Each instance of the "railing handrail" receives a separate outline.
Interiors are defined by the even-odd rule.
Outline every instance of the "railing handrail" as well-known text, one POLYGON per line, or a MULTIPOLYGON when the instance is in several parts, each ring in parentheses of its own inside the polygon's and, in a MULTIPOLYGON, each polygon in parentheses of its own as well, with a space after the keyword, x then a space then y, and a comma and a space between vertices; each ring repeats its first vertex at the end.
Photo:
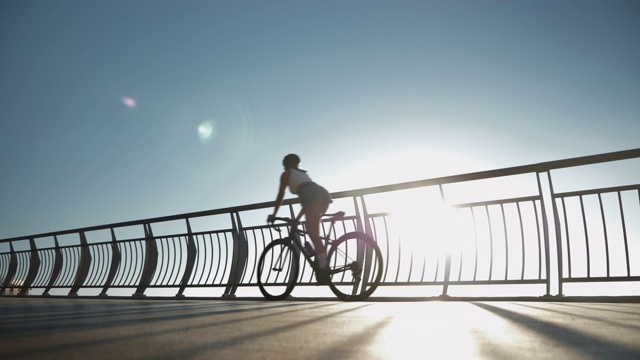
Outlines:
MULTIPOLYGON (((630 159, 640 157, 640 148, 600 154, 552 161, 520 166, 441 177, 359 189, 332 193, 333 199, 359 196, 369 194, 396 191, 428 186, 448 184, 469 181, 531 173, 535 172, 539 173, 557 169, 630 159)), ((241 212, 266 208, 274 205, 273 201, 259 203, 172 215, 86 227, 74 229, 0 239, 0 243, 46 237, 132 226, 143 224, 156 223, 208 216, 241 212)), ((285 199, 284 205, 299 203, 299 199, 285 199)))
POLYGON ((607 162, 625 160, 640 157, 640 148, 629 150, 586 156, 513 167, 448 176, 427 179, 366 188, 335 193, 331 195, 337 198, 344 197, 358 196, 373 193, 388 192, 428 186, 463 182, 530 173, 536 172, 540 173, 556 169, 588 165, 607 162))

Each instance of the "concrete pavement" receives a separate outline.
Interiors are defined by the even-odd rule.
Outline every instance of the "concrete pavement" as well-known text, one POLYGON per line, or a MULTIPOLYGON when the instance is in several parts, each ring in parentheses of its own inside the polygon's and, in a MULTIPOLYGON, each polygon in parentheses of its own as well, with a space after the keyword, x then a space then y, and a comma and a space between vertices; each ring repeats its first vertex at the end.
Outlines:
POLYGON ((270 302, 258 300, 150 300, 56 299, 0 297, 0 359, 336 359, 522 359, 640 359, 640 303, 551 302, 531 301, 401 301, 349 303, 334 301, 300 301, 270 302))

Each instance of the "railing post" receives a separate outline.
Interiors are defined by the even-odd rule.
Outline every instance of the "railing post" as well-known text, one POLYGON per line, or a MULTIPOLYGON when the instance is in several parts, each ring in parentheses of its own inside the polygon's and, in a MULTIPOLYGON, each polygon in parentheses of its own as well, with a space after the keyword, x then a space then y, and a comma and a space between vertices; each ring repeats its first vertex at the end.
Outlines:
POLYGON ((190 278, 193 271, 194 266, 197 255, 197 250, 190 225, 189 219, 187 217, 186 221, 188 233, 187 257, 187 261, 184 273, 181 281, 181 285, 178 294, 176 294, 176 297, 181 298, 185 297, 184 292, 185 289, 188 284, 190 278))
MULTIPOLYGON (((362 284, 358 285, 365 289, 367 288, 369 278, 372 268, 371 263, 372 265, 373 252, 371 248, 367 247, 365 254, 359 248, 357 252, 359 261, 367 266, 363 270, 364 276, 361 278, 363 279, 362 284), (364 256, 364 259, 360 258, 364 256)), ((361 196, 360 199, 362 206, 362 217, 364 220, 364 232, 377 242, 376 234, 374 233, 370 223, 370 220, 365 201, 363 196, 361 196)), ((374 264, 374 266, 382 266, 382 264, 374 264)), ((358 220, 360 217, 358 215, 358 220)))
POLYGON ((132 297, 147 297, 144 293, 150 284, 156 270, 158 255, 157 245, 151 229, 151 224, 144 224, 145 234, 145 257, 142 274, 139 285, 132 297))
POLYGON ((111 228, 112 241, 111 245, 112 251, 112 255, 109 273, 105 282, 105 284, 99 296, 102 297, 108 297, 107 291, 111 286, 117 272, 121 259, 121 254, 117 242, 116 236, 113 228, 111 228))
POLYGON ((542 183, 540 177, 541 172, 536 172, 537 181, 540 198, 541 213, 543 225, 544 240, 545 248, 545 261, 546 283, 546 292, 545 296, 551 296, 551 284, 550 261, 550 248, 548 218, 545 204, 544 195, 542 188, 542 183))
POLYGON ((369 215, 367 210, 366 205, 364 198, 364 196, 360 196, 360 202, 362 205, 362 216, 360 217, 358 213, 357 215, 359 220, 362 217, 363 221, 364 229, 362 229, 362 224, 359 224, 360 229, 358 230, 364 232, 368 235, 375 239, 376 239, 376 237, 371 226, 369 215))
POLYGON ((248 246, 240 218, 239 213, 231 213, 233 241, 233 254, 229 280, 224 292, 223 297, 228 297, 233 298, 245 272, 247 263, 248 246))
MULTIPOLYGON (((364 232, 369 235, 371 235, 370 230, 371 232, 371 229, 367 219, 364 220, 366 220, 364 226, 360 211, 360 207, 358 204, 357 198, 355 195, 353 198, 355 212, 356 220, 356 231, 363 232, 364 232), (368 227, 369 231, 366 231, 368 227)), ((360 198, 363 199, 362 195, 360 198)))
POLYGON ((84 231, 81 231, 80 234, 81 250, 81 254, 74 283, 68 295, 68 296, 73 297, 78 297, 78 292, 81 287, 86 279, 91 265, 92 259, 84 231))
POLYGON ((550 171, 547 171, 552 207, 554 221, 556 244, 557 267, 558 292, 557 296, 563 296, 563 284, 562 280, 563 270, 563 262, 562 241, 560 227, 560 223, 558 211, 550 171))
POLYGON ((63 262, 63 256, 58 243, 57 236, 54 235, 55 249, 55 256, 53 268, 51 276, 48 284, 46 288, 43 293, 43 296, 50 296, 49 292, 54 285, 61 271, 63 262))
POLYGON ((10 258, 10 262, 8 272, 5 278, 5 280, 0 290, 0 296, 4 295, 6 288, 12 287, 12 283, 17 270, 17 257, 14 250, 12 243, 10 243, 10 251, 11 253, 10 258))
POLYGON ((40 269, 41 261, 33 238, 30 238, 29 241, 31 250, 30 253, 31 255, 30 266, 28 274, 18 295, 21 296, 25 296, 29 294, 29 289, 33 283, 40 269))
MULTIPOLYGON (((443 285, 443 291, 440 297, 448 297, 448 290, 450 278, 451 260, 451 252, 450 247, 447 247, 448 251, 447 249, 445 256, 445 271, 443 285)), ((439 188, 442 202, 446 205, 446 201, 442 184, 439 184, 439 188)))

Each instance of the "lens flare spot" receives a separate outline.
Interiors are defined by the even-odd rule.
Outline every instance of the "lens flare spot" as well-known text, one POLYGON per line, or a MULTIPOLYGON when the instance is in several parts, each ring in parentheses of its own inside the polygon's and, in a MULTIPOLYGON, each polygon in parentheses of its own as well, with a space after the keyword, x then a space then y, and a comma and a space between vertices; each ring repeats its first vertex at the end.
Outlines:
POLYGON ((216 129, 215 124, 211 121, 205 121, 198 126, 197 130, 198 136, 201 142, 205 143, 209 141, 214 137, 216 136, 216 129))
POLYGON ((130 108, 133 108, 137 106, 137 102, 134 98, 126 96, 125 96, 121 98, 121 102, 126 106, 130 108))

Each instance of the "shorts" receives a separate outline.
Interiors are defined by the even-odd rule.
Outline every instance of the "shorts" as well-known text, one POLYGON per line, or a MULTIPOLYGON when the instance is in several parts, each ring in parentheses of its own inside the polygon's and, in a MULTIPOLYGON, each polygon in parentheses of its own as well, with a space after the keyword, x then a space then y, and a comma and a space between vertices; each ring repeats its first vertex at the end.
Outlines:
POLYGON ((305 184, 298 191, 298 195, 300 199, 302 207, 305 208, 309 205, 316 202, 321 202, 325 204, 329 204, 332 203, 331 197, 326 189, 319 185, 313 182, 305 184))

